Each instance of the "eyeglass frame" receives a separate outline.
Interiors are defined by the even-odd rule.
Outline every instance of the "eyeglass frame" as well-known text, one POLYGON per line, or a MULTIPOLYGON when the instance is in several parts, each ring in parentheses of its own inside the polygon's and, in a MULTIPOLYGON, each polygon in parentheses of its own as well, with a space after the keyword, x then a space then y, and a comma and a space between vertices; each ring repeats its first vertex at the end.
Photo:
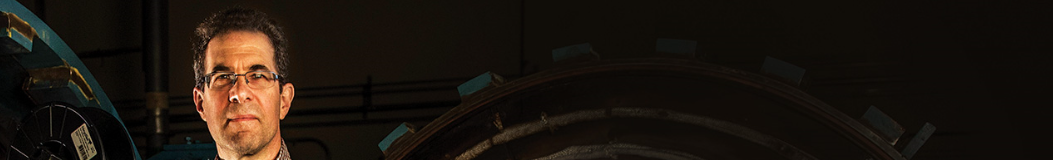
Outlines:
MULTIPOLYGON (((272 81, 275 81, 280 84, 283 83, 283 79, 280 75, 275 72, 271 71, 249 71, 242 74, 237 74, 234 72, 215 72, 209 73, 205 75, 201 78, 202 80, 200 84, 202 84, 207 88, 211 89, 212 88, 211 84, 212 78, 213 75, 220 74, 232 74, 235 76, 232 80, 233 84, 237 84, 238 77, 244 77, 248 75, 249 73, 258 72, 269 73, 273 75, 274 76, 274 80, 272 81)), ((249 84, 249 80, 245 78, 246 84, 249 84)), ((263 89, 261 88, 253 88, 256 89, 263 89)))

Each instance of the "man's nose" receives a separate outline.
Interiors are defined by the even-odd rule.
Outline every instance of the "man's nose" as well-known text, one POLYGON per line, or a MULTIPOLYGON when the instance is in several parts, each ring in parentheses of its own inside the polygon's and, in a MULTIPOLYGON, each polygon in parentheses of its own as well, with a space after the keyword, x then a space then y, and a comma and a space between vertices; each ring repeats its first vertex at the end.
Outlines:
POLYGON ((242 82, 241 77, 237 77, 233 80, 234 82, 231 87, 228 95, 231 96, 227 99, 232 103, 242 103, 247 101, 251 101, 254 97, 251 97, 251 90, 247 85, 248 82, 242 82))

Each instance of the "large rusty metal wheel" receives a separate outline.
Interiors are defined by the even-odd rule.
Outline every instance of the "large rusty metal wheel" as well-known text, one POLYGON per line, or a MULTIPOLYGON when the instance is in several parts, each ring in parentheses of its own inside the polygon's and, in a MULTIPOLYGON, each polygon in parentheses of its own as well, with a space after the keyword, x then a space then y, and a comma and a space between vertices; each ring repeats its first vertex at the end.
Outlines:
POLYGON ((791 160, 814 159, 904 159, 892 146, 882 141, 879 136, 853 119, 791 85, 757 74, 692 60, 660 58, 648 59, 596 60, 549 70, 508 82, 495 81, 488 87, 463 97, 461 104, 417 131, 400 137, 385 152, 385 158, 391 160, 428 159, 483 160, 526 159, 558 160, 563 159, 787 159, 791 160))

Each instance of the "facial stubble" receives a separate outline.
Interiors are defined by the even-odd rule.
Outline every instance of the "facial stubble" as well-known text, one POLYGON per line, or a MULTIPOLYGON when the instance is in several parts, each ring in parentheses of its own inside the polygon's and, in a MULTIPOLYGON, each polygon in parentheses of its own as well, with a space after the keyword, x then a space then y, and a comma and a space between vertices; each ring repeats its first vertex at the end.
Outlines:
MULTIPOLYGON (((235 123, 247 123, 245 122, 231 122, 230 120, 226 120, 224 126, 224 132, 222 136, 226 141, 227 148, 240 155, 253 155, 258 153, 264 149, 273 139, 276 133, 263 122, 262 117, 257 117, 256 121, 259 126, 253 127, 247 124, 232 124, 235 123)), ((236 115, 240 114, 253 113, 250 108, 260 108, 257 106, 247 106, 247 104, 241 103, 232 103, 230 107, 227 108, 225 115, 236 115)))

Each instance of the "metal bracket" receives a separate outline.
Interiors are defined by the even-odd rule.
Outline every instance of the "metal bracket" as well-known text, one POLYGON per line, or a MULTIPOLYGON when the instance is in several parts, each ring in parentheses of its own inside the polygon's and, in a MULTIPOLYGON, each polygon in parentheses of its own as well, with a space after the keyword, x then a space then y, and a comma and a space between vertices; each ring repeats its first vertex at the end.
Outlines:
POLYGON ((788 81, 787 83, 800 87, 805 75, 806 71, 805 69, 781 60, 770 57, 766 57, 761 70, 765 73, 771 74, 788 81))
POLYGON ((911 159, 917 152, 920 148, 929 138, 933 134, 935 130, 935 126, 930 123, 926 123, 919 131, 914 137, 907 145, 902 152, 903 156, 908 159, 911 159))
POLYGON ((877 130, 877 133, 881 135, 890 145, 895 145, 899 139, 906 130, 894 120, 886 114, 874 106, 870 106, 870 107, 864 114, 861 121, 873 129, 877 130))
POLYGON ((378 145, 381 151, 386 151, 396 139, 408 133, 412 134, 416 132, 416 129, 412 128, 410 128, 414 126, 412 124, 406 123, 404 122, 397 127, 382 140, 378 145))
POLYGON ((20 18, 15 13, 0 12, 0 37, 1 35, 0 41, 5 41, 2 49, 0 49, 0 53, 6 54, 19 53, 28 53, 30 48, 32 48, 32 40, 37 34, 36 30, 26 21, 20 18), (18 44, 22 46, 16 46, 11 44, 18 44))
POLYGON ((589 43, 585 43, 581 44, 573 45, 555 49, 552 50, 552 57, 554 62, 558 62, 565 61, 569 59, 580 59, 578 58, 587 59, 598 59, 599 55, 594 51, 589 43))
POLYGON ((496 86, 504 83, 504 78, 499 75, 495 74, 491 72, 486 72, 458 86, 457 89, 461 97, 464 97, 483 89, 490 86, 496 86))

